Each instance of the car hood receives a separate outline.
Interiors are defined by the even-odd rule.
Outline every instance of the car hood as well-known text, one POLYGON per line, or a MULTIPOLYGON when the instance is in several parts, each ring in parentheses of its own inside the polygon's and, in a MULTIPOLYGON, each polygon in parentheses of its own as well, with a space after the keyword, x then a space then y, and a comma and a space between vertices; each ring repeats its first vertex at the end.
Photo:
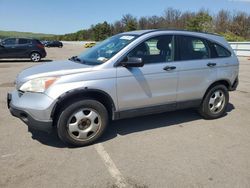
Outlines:
POLYGON ((67 60, 65 61, 56 61, 48 62, 28 68, 19 73, 15 81, 17 85, 19 85, 29 80, 36 78, 42 77, 59 76, 63 75, 72 74, 83 72, 87 72, 92 70, 93 66, 91 66, 75 62, 67 60))

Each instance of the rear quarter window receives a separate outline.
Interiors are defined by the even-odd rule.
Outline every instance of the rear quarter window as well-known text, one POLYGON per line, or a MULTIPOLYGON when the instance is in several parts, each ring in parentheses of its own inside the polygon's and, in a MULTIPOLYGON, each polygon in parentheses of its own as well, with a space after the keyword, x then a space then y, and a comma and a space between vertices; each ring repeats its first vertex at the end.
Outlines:
POLYGON ((230 57, 231 56, 231 52, 225 48, 220 45, 219 45, 215 43, 214 42, 213 46, 215 50, 217 58, 218 57, 230 57))
POLYGON ((31 42, 34 44, 43 44, 38 40, 36 39, 31 42))

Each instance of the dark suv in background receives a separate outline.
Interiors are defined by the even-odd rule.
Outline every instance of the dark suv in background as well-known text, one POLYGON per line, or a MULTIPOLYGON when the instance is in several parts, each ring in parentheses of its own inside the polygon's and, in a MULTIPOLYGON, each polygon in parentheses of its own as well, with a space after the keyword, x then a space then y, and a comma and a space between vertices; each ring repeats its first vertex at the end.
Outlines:
POLYGON ((36 39, 18 38, 9 38, 2 40, 0 43, 0 58, 29 58, 32 60, 30 61, 36 62, 40 61, 42 57, 43 58, 46 57, 46 52, 44 46, 40 41, 36 39))
POLYGON ((59 41, 48 41, 44 44, 46 48, 47 47, 57 47, 62 48, 63 47, 63 43, 59 41))

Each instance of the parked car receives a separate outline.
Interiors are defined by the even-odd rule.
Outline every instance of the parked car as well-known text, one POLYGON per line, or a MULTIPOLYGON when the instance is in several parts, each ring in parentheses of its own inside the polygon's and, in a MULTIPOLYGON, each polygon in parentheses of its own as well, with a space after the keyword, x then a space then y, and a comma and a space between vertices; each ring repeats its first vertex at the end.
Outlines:
POLYGON ((36 62, 40 61, 42 57, 43 58, 46 57, 46 52, 44 48, 44 47, 40 41, 36 39, 18 38, 9 38, 2 40, 0 44, 0 58, 29 58, 32 60, 30 61, 36 62))
POLYGON ((9 109, 12 115, 17 117, 26 123, 29 127, 49 131, 54 125, 61 140, 69 144, 83 146, 94 142, 102 135, 110 120, 114 120, 187 108, 197 108, 202 117, 206 119, 214 119, 222 117, 225 113, 229 98, 229 91, 234 91, 238 84, 239 62, 233 50, 223 37, 213 34, 171 30, 147 30, 122 33, 114 36, 78 56, 74 56, 67 61, 51 62, 26 69, 19 74, 16 79, 16 89, 7 96, 9 109))
POLYGON ((46 43, 47 45, 48 41, 47 40, 41 41, 40 42, 45 46, 46 43))
POLYGON ((84 44, 84 47, 87 48, 91 48, 97 44, 94 42, 88 42, 84 44))
POLYGON ((62 48, 63 47, 63 43, 59 41, 48 41, 45 43, 45 47, 57 47, 62 48))

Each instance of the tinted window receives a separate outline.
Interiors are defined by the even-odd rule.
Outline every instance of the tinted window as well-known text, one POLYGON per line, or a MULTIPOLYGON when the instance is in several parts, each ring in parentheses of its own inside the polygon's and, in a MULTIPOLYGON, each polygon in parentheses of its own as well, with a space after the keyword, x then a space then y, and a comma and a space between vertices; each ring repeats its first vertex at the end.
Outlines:
POLYGON ((143 59, 144 63, 149 63, 166 62, 173 61, 173 36, 171 35, 167 35, 165 36, 160 36, 149 39, 140 44, 131 51, 128 55, 130 57, 138 57, 143 59))
POLYGON ((19 39, 18 42, 20 44, 27 44, 32 42, 28 39, 19 39))
POLYGON ((188 36, 179 36, 179 52, 180 60, 191 60, 206 59, 210 57, 210 51, 207 42, 204 40, 199 38, 188 36))
POLYGON ((3 41, 3 44, 6 45, 12 45, 16 44, 16 39, 14 38, 9 38, 11 39, 7 39, 3 41))
POLYGON ((228 50, 221 46, 217 44, 213 44, 214 47, 216 52, 217 57, 230 57, 231 55, 231 54, 228 50))
POLYGON ((32 43, 35 44, 43 44, 38 40, 32 40, 32 43))

